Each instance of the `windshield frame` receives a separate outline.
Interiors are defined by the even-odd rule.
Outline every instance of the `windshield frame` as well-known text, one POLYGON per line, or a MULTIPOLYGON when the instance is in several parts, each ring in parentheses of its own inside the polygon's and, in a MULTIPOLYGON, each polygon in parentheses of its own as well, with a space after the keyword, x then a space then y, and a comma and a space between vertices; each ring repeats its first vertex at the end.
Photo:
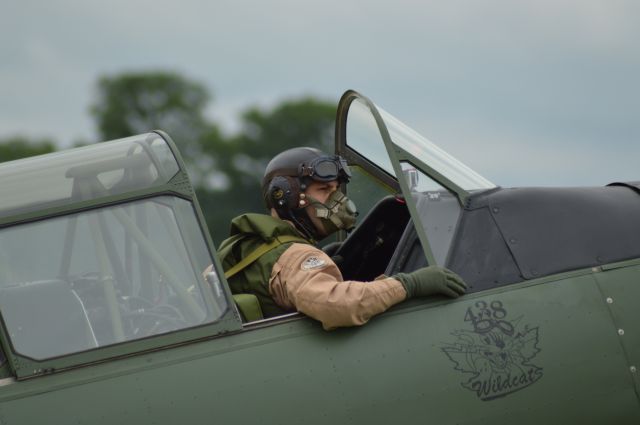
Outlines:
POLYGON ((397 192, 401 191, 405 199, 426 257, 429 264, 437 264, 429 238, 422 222, 410 188, 405 178, 396 178, 403 175, 402 162, 410 163, 421 171, 428 177, 456 196, 462 209, 473 192, 492 189, 498 187, 487 180, 415 132, 388 113, 379 108, 368 98, 353 90, 346 91, 340 100, 337 113, 335 138, 336 142, 336 152, 345 157, 350 161, 365 168, 370 174, 397 192), (385 172, 381 166, 353 149, 348 143, 347 136, 348 116, 352 103, 357 100, 364 104, 369 109, 390 160, 395 176, 385 172), (428 163, 427 159, 421 159, 406 150, 393 140, 387 122, 397 125, 395 121, 417 135, 451 160, 453 165, 464 172, 468 172, 471 178, 483 182, 478 190, 466 189, 428 163))

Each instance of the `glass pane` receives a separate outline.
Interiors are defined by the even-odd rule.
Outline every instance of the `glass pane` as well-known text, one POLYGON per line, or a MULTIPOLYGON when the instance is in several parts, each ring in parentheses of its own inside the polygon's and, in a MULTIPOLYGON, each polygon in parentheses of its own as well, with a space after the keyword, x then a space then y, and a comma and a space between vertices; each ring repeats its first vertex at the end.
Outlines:
POLYGON ((378 109, 386 125, 393 142, 404 150, 425 163, 463 189, 468 190, 490 189, 496 186, 443 150, 391 115, 380 108, 378 109))
POLYGON ((346 129, 346 142, 348 146, 391 175, 395 177, 395 173, 376 122, 374 116, 366 103, 359 99, 355 99, 350 105, 347 118, 346 129))
POLYGON ((347 195, 356 205, 359 215, 359 220, 362 220, 375 204, 385 197, 394 193, 387 189, 374 178, 369 175, 360 166, 351 166, 352 177, 347 187, 347 195))
POLYGON ((456 227, 461 208, 457 197, 434 181, 411 164, 407 162, 402 162, 403 177, 410 189, 418 212, 418 221, 426 233, 429 243, 437 264, 442 266, 446 263, 447 256, 456 227))
POLYGON ((168 145, 158 134, 151 133, 118 140, 11 162, 0 165, 0 179, 3 183, 0 189, 0 218, 88 199, 92 199, 165 184, 179 171, 179 167, 168 145))
MULTIPOLYGON (((37 359, 43 359, 151 336, 212 322, 220 318, 226 309, 224 294, 212 290, 202 273, 212 261, 191 203, 177 197, 161 196, 155 198, 12 227, 0 230, 0 260, 1 264, 0 305, 13 345, 18 353, 37 359)), ((217 279, 209 275, 209 282, 217 279)))

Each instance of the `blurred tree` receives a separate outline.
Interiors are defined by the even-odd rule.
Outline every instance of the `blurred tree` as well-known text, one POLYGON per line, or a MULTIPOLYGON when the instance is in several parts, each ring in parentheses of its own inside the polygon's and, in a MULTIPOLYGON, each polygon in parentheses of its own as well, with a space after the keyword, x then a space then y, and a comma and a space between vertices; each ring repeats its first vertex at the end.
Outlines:
POLYGON ((261 193, 261 178, 266 164, 275 154, 293 146, 312 146, 333 152, 333 128, 335 109, 333 104, 310 98, 284 101, 271 109, 249 108, 242 116, 242 125, 238 134, 226 136, 221 133, 217 124, 207 120, 204 111, 211 97, 205 86, 175 73, 158 71, 152 72, 126 73, 102 77, 98 82, 98 95, 91 109, 101 137, 106 141, 158 129, 166 131, 176 143, 185 159, 210 230, 216 244, 228 236, 229 222, 235 216, 244 212, 264 212, 261 193))
POLYGON ((309 146, 316 147, 326 152, 333 152, 335 106, 330 103, 308 97, 301 99, 284 101, 269 110, 250 108, 242 116, 242 124, 240 132, 225 143, 218 145, 211 144, 203 147, 205 152, 215 159, 217 173, 221 173, 226 179, 224 188, 218 189, 202 186, 197 191, 199 200, 205 213, 212 236, 216 244, 228 236, 229 222, 236 215, 246 212, 266 212, 262 197, 261 182, 265 166, 271 158, 282 151, 297 146, 309 146))
POLYGON ((56 150, 55 143, 49 139, 43 139, 31 140, 22 136, 12 136, 6 138, 0 139, 0 162, 9 161, 52 152, 56 150))
POLYGON ((97 98, 89 110, 96 121, 97 129, 102 140, 111 140, 147 132, 156 129, 162 129, 172 136, 184 157, 195 165, 202 165, 197 161, 201 156, 201 147, 204 139, 220 141, 220 133, 217 127, 205 119, 204 110, 211 97, 205 86, 198 82, 192 81, 176 73, 161 71, 125 73, 100 78, 97 84, 97 98))

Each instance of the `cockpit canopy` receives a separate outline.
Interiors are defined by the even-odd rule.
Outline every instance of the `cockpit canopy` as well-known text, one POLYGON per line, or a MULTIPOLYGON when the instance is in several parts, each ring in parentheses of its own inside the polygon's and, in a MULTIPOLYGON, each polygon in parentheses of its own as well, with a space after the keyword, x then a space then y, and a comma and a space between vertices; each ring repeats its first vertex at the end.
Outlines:
POLYGON ((0 187, 0 220, 17 215, 76 202, 94 200, 102 196, 121 194, 133 191, 146 189, 166 184, 179 170, 179 166, 168 145, 159 134, 149 133, 106 143, 100 143, 77 149, 29 158, 0 165, 0 179, 3 183, 0 187))
MULTIPOLYGON (((129 344, 129 352, 229 331, 239 327, 229 303, 230 293, 222 284, 205 224, 179 154, 166 134, 155 132, 0 165, 0 195, 3 201, 0 207, 0 310, 6 331, 2 346, 12 348, 11 361, 18 377, 35 375, 46 369, 62 369, 112 356, 116 345, 129 344)), ((0 363, 0 374, 7 371, 6 364, 0 363)))

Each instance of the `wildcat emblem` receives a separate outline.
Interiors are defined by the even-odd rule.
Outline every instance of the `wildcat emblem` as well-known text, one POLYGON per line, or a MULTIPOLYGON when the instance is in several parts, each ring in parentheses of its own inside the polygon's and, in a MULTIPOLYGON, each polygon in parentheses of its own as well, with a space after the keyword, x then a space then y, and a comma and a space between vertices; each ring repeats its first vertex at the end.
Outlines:
POLYGON ((531 362, 540 351, 538 347, 539 337, 539 328, 521 324, 522 316, 509 321, 507 317, 507 312, 501 301, 488 302, 480 300, 466 310, 464 321, 470 323, 472 330, 458 330, 451 333, 457 340, 440 348, 455 365, 455 370, 472 375, 462 383, 463 387, 475 393, 480 400, 487 401, 502 397, 525 388, 537 382, 543 375, 543 369, 531 362))

